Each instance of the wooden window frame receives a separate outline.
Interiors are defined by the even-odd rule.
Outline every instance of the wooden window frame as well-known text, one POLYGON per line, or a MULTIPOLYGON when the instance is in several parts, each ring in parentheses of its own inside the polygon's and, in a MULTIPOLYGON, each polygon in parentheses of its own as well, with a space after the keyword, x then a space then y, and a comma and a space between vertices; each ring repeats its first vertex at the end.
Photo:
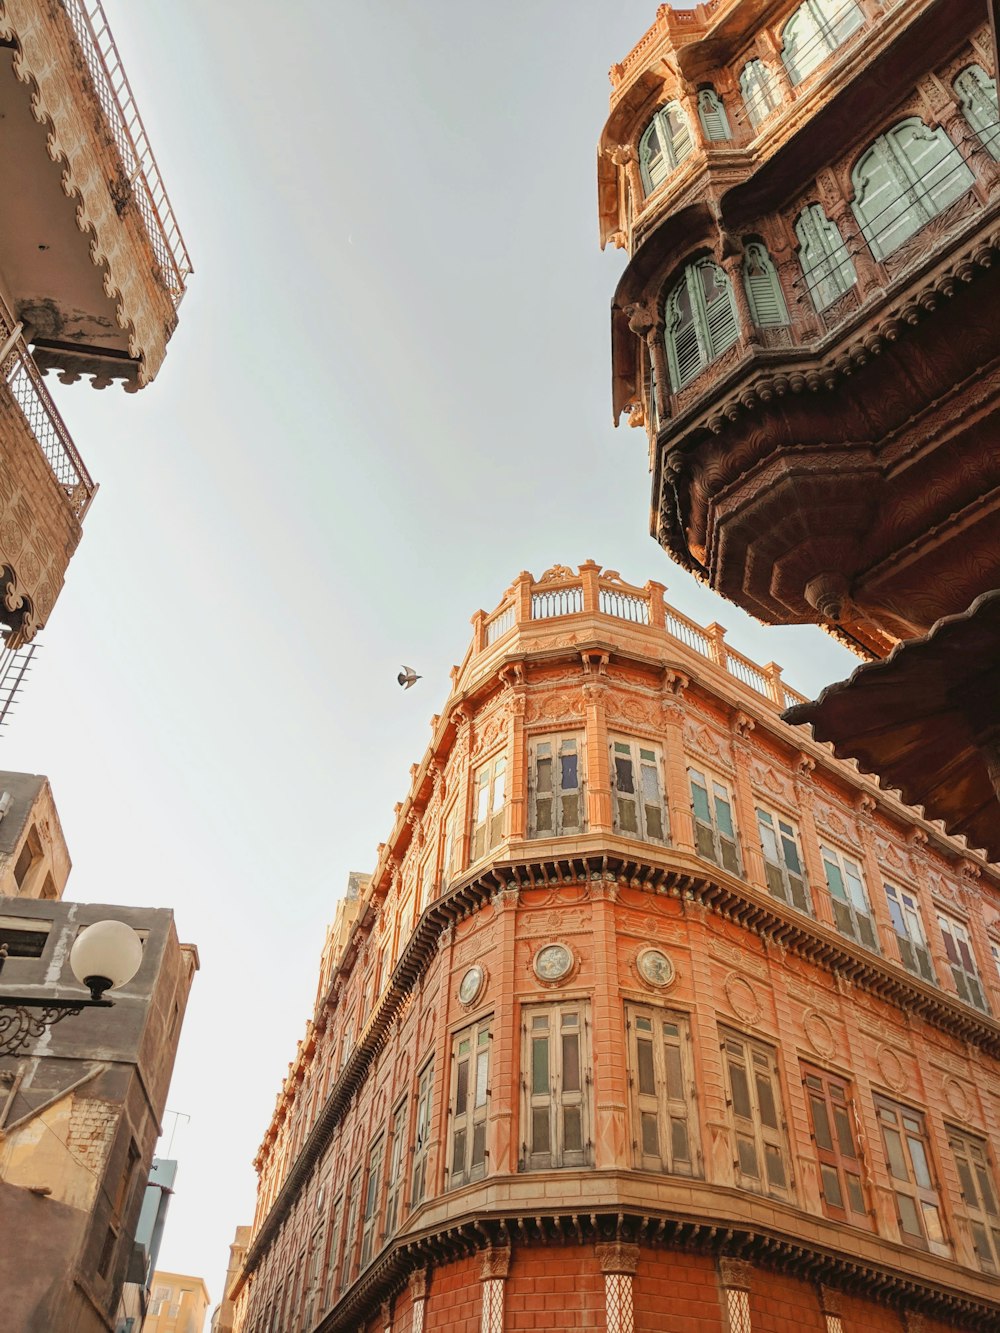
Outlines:
POLYGON ((879 1093, 874 1093, 873 1098, 882 1138, 891 1189, 895 1198, 900 1235, 902 1242, 947 1258, 952 1258, 952 1249, 947 1237, 942 1199, 924 1114, 879 1093), (928 1231, 928 1219, 935 1216, 937 1220, 928 1231), (906 1226, 907 1219, 916 1226, 906 1226))
POLYGON ((397 1232, 402 1216, 402 1198, 405 1173, 408 1101, 405 1097, 394 1109, 390 1122, 389 1130, 390 1136, 389 1149, 386 1160, 386 1185, 383 1212, 382 1239, 385 1243, 397 1232))
POLYGON ((506 834, 507 788, 508 758, 505 750, 480 766, 475 773, 473 783, 473 807, 471 819, 471 842, 470 863, 476 863, 486 856, 503 841, 506 834))
POLYGON ((694 141, 686 112, 679 101, 672 99, 657 109, 639 138, 637 155, 644 198, 649 198, 693 151, 694 141), (654 137, 659 148, 658 154, 651 153, 650 144, 654 137), (674 125, 670 119, 676 115, 678 123, 674 125))
POLYGON ((418 1074, 412 1152, 411 1187, 409 1205, 411 1211, 417 1208, 429 1196, 427 1174, 433 1111, 434 1060, 432 1056, 424 1065, 418 1074))
POLYGON ((915 894, 883 879, 883 887, 902 965, 906 970, 931 984, 937 985, 937 979, 927 939, 919 902, 915 894))
POLYGON ((361 1236, 359 1272, 364 1272, 379 1250, 377 1226, 380 1215, 380 1200, 383 1157, 385 1146, 385 1130, 382 1126, 369 1150, 364 1196, 364 1204, 360 1224, 361 1236))
POLYGON ((641 738, 611 733, 609 737, 609 768, 613 807, 613 830, 621 837, 667 845, 669 841, 669 827, 663 773, 663 748, 656 743, 641 738), (624 828, 622 819, 623 807, 633 806, 636 829, 624 828), (624 764, 629 766, 633 791, 629 792, 622 789, 624 764), (649 773, 656 780, 655 800, 650 798, 646 783, 649 773), (654 831, 659 822, 659 835, 654 831), (650 832, 651 822, 654 830, 650 832))
POLYGON ((975 134, 983 148, 994 160, 1000 160, 1000 109, 998 105, 996 84, 979 62, 973 62, 957 74, 951 85, 958 98, 962 115, 975 134))
POLYGON ((342 1294, 350 1287, 355 1275, 356 1259, 363 1173, 363 1166, 359 1165, 350 1178, 347 1190, 339 1281, 339 1287, 342 1294))
POLYGON ((743 877, 743 868, 735 810, 735 802, 730 784, 710 771, 689 765, 687 770, 697 855, 714 863, 737 877, 743 877), (726 808, 730 832, 725 831, 725 820, 720 820, 720 805, 726 808), (696 787, 704 797, 703 809, 696 794, 696 787))
POLYGON ((585 756, 586 738, 584 732, 569 731, 534 735, 528 741, 528 838, 551 838, 583 834, 587 829, 585 756), (564 787, 564 759, 575 753, 577 785, 564 787), (575 797, 577 804, 577 821, 566 820, 567 802, 575 797), (543 803, 547 800, 550 804, 547 821, 539 818, 543 803), (543 774, 541 767, 548 760, 549 774, 543 774), (549 754, 539 754, 539 748, 548 746, 549 754))
POLYGON ((779 275, 766 246, 762 241, 752 241, 745 244, 742 271, 744 287, 753 323, 758 327, 786 327, 790 321, 779 275))
POLYGON ((454 1034, 452 1045, 450 1096, 449 1154, 446 1168, 449 1190, 485 1178, 488 1158, 486 1139, 490 1099, 491 1054, 493 1016, 489 1015, 461 1029, 454 1034))
POLYGON ((960 1000, 983 1013, 991 1016, 991 1010, 974 950, 971 934, 965 923, 937 908, 937 919, 950 969, 960 1000))
POLYGON ((881 952, 876 924, 862 866, 841 850, 821 841, 819 849, 827 888, 830 896, 836 930, 845 937, 877 954, 881 952), (865 922, 871 937, 870 943, 865 937, 865 922), (837 873, 836 881, 830 874, 831 866, 837 873), (834 886, 838 880, 842 892, 838 893, 834 886), (859 904, 859 897, 864 904, 864 911, 859 904))
POLYGON ((330 1210, 329 1219, 330 1224, 326 1238, 325 1277, 322 1308, 327 1310, 333 1303, 335 1294, 338 1289, 338 1279, 343 1241, 342 1225, 345 1194, 342 1190, 336 1197, 330 1210))
POLYGON ((589 1004, 586 1000, 569 1000, 551 1004, 531 1004, 522 1007, 522 1138, 521 1169, 527 1171, 590 1166, 592 1158, 590 1098, 592 1087, 589 1004), (544 1039, 546 1048, 544 1066, 536 1046, 544 1039), (575 1057, 567 1043, 575 1035, 577 1040, 575 1057), (544 1148, 541 1144, 543 1117, 545 1126, 544 1148))
POLYGON ((689 1015, 673 1010, 628 1002, 625 1007, 629 1083, 632 1105, 633 1151, 636 1169, 692 1177, 702 1175, 702 1161, 698 1130, 697 1098, 689 1015))
POLYGON ((754 1193, 794 1202, 794 1185, 781 1079, 776 1049, 734 1029, 720 1028, 720 1043, 734 1146, 734 1174, 738 1186, 754 1193), (753 1162, 757 1175, 749 1168, 753 1162))
POLYGON ((981 1269, 995 1276, 1000 1272, 1000 1205, 987 1140, 966 1130, 946 1124, 945 1126, 959 1179, 959 1185, 974 1250, 981 1269))
POLYGON ((697 89, 697 107, 699 119, 706 141, 711 143, 732 141, 732 132, 725 106, 724 100, 713 86, 709 85, 697 89), (713 133, 712 117, 718 117, 718 127, 723 133, 713 133))
POLYGON ((799 829, 790 819, 776 810, 755 804, 755 812, 768 889, 772 896, 801 912, 812 916, 812 900, 803 862, 799 829), (796 866, 789 864, 794 857, 796 866))
POLYGON ((871 1210, 864 1185, 865 1163, 858 1148, 857 1117, 851 1085, 847 1079, 811 1064, 802 1061, 800 1068, 810 1122, 811 1136, 819 1167, 819 1183, 824 1212, 828 1217, 868 1230, 873 1230, 871 1210))

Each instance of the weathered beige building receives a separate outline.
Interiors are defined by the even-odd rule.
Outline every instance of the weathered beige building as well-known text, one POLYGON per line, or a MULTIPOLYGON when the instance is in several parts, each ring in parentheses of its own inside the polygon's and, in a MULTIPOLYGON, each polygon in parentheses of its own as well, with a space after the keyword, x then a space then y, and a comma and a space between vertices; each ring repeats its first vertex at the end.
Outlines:
POLYGON ((153 1275, 150 1307, 142 1327, 142 1333, 203 1333, 210 1297, 203 1278, 157 1270, 153 1275))
POLYGON ((0 897, 61 898, 70 872, 71 862, 48 779, 40 775, 0 771, 0 897))

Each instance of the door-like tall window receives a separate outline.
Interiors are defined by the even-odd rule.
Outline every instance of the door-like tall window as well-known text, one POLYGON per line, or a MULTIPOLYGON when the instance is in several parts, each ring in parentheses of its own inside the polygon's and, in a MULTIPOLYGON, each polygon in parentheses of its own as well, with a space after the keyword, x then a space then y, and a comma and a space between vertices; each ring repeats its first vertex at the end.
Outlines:
POLYGON ((736 1150, 735 1161, 738 1182, 743 1188, 784 1198, 789 1198, 788 1150, 785 1133, 778 1070, 774 1051, 770 1047, 735 1033, 723 1033, 722 1049, 726 1071, 736 1150))
POLYGON ((799 83, 825 60, 863 24, 863 13, 854 0, 804 0, 782 29, 782 58, 792 84, 799 83))
POLYGON ((486 1125, 488 1105, 490 1057, 490 1019, 484 1019, 456 1034, 453 1045, 451 1104, 451 1151, 449 1185, 453 1188, 481 1178, 486 1174, 486 1125))
POLYGON ((502 841, 504 834, 507 759, 504 755, 478 769, 475 779, 475 803, 472 832, 472 859, 477 860, 502 841))
POLYGON ((820 1069, 804 1065, 802 1070, 804 1086, 809 1106, 813 1137, 818 1157, 824 1210, 828 1216, 870 1229, 871 1221, 866 1205, 862 1181, 862 1166, 855 1142, 850 1091, 846 1082, 820 1069))
POLYGON ((427 1172, 432 1110, 433 1063, 431 1060, 424 1068, 419 1076, 417 1094, 416 1119, 414 1132, 412 1185, 410 1201, 411 1208, 416 1208, 424 1199, 427 1186, 427 1172))
POLYGON ((339 1285, 341 1292, 345 1291, 350 1284, 353 1274, 354 1257, 356 1252, 356 1231, 360 1213, 362 1168, 359 1167, 352 1176, 349 1187, 349 1198, 343 1240, 339 1285))
POLYGON ((932 983, 936 981, 930 954, 926 941, 919 906, 914 896, 892 884, 884 883, 884 889, 902 963, 911 972, 932 983))
POLYGON ((972 187, 974 175, 942 127, 931 128, 914 116, 906 119, 879 137, 859 160, 851 173, 855 192, 852 209, 874 256, 880 259, 890 254, 934 217, 972 187))
POLYGON ((577 1003, 525 1008, 523 1023, 524 1054, 523 1058, 525 1101, 523 1108, 523 1160, 528 1169, 581 1166, 588 1162, 590 1149, 588 1090, 590 1086, 588 1027, 585 1006, 577 1003))
POLYGON ((529 743, 529 837, 550 837, 582 832, 585 828, 584 779, 582 768, 583 738, 579 734, 538 737, 529 743))
POLYGON ((393 1116, 391 1132, 392 1136, 387 1170, 384 1235, 387 1240, 394 1235, 400 1218, 400 1204, 404 1171, 403 1167, 406 1142, 406 1126, 407 1104, 405 1100, 396 1110, 393 1116))
POLYGON ((681 163, 692 151, 692 140, 689 125, 684 111, 678 102, 671 101, 657 111, 639 141, 639 160, 640 172, 645 194, 650 195, 673 169, 681 163))
POLYGON ((337 1286, 337 1277, 339 1269, 340 1255, 339 1251, 342 1244, 342 1233, 341 1229, 344 1207, 344 1197, 342 1193, 336 1200, 331 1211, 330 1226, 327 1241, 326 1263, 327 1279, 323 1297, 323 1309, 328 1308, 333 1302, 334 1292, 337 1286))
POLYGON ((903 1239, 908 1243, 944 1256, 950 1256, 951 1251, 945 1235, 937 1186, 932 1173, 930 1152, 923 1115, 877 1094, 875 1100, 897 1207, 897 1215, 903 1239))
POLYGON ((382 1176, 382 1164, 384 1148, 384 1133, 380 1133, 370 1152, 362 1218, 362 1234, 360 1260, 360 1269, 363 1270, 370 1262, 376 1250, 376 1239, 379 1195, 382 1176))
POLYGON ((825 310, 856 283, 856 272, 840 232, 834 223, 828 218, 819 204, 811 204, 804 209, 795 222, 795 232, 800 245, 799 260, 813 304, 818 312, 825 310))
POLYGON ((637 1168, 687 1175, 696 1174, 697 1135, 688 1022, 685 1016, 657 1009, 628 1006, 626 1012, 630 1064, 629 1079, 633 1097, 634 1150, 637 1168))
POLYGON ((970 1229, 979 1264, 985 1271, 996 1274, 1000 1270, 1000 1213, 994 1181, 987 1154, 986 1144, 983 1140, 948 1126, 949 1142, 955 1161, 970 1229))
POLYGON ((445 819, 444 828, 444 841, 442 871, 442 892, 446 890, 457 873, 458 869, 458 817, 457 804, 453 804, 445 819))
POLYGON ((877 938, 860 868, 851 858, 822 844, 820 849, 826 880, 831 896, 835 922, 841 933, 874 951, 878 950, 877 938))
POLYGON ((954 918, 938 913, 938 920, 945 949, 959 996, 966 1003, 988 1013, 989 1007, 974 957, 968 932, 964 925, 954 918))
POLYGON ((756 813, 765 865, 765 872, 769 889, 772 895, 804 912, 811 911, 811 906, 801 861, 797 831, 789 820, 758 807, 756 813))
POLYGON ((973 64, 961 72, 954 81, 953 87, 958 96, 963 114, 985 148, 994 159, 1000 159, 1000 117, 996 85, 979 64, 973 64))
POLYGON ((614 827, 616 832, 643 840, 665 841, 666 834, 658 749, 637 740, 618 738, 611 740, 611 782, 614 800, 614 827))
POLYGON ((759 327, 788 325, 789 318, 777 272, 765 246, 757 241, 746 245, 743 269, 744 285, 753 321, 759 327))
POLYGON ((682 388, 712 361, 738 341, 739 327, 735 302, 726 272, 711 260, 705 259, 688 265, 667 298, 665 305, 665 336, 671 380, 674 390, 682 388))
POLYGON ((723 102, 713 87, 699 89, 697 100, 699 118, 705 137, 709 141, 725 141, 733 138, 723 102))
POLYGON ((699 855, 720 865, 734 875, 742 874, 734 824, 732 798, 728 787, 718 779, 707 776, 699 770, 690 767, 689 772, 696 847, 699 855))
POLYGON ((752 126, 756 128, 772 111, 781 105, 781 95, 771 72, 760 59, 752 59, 744 66, 739 78, 740 88, 747 115, 752 126))

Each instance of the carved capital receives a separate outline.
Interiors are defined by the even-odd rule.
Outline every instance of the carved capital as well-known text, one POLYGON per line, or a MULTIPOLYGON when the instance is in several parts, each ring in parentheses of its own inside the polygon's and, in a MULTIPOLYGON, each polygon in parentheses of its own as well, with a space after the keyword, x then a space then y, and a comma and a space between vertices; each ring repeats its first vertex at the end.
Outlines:
POLYGON ((615 166, 624 167, 637 161, 636 153, 634 147, 629 144, 620 144, 612 148, 608 154, 609 158, 615 166))
POLYGON ((489 1247, 482 1252, 481 1259, 480 1278, 484 1281, 495 1279, 505 1279, 508 1275, 511 1258, 511 1250, 508 1245, 503 1247, 489 1247))
POLYGON ((410 1276, 408 1284, 410 1294, 412 1301, 423 1300, 427 1299, 427 1290, 428 1276, 426 1268, 414 1271, 410 1276))
POLYGON ((638 1245, 616 1242, 595 1245, 595 1254, 602 1272, 606 1274, 634 1274, 637 1268, 639 1253, 638 1245))
POLYGON ((494 892, 491 898, 492 907, 499 911, 516 908, 519 900, 519 889, 515 884, 509 883, 506 886, 494 892))
POLYGON ((840 1292, 821 1284, 819 1290, 819 1298, 821 1311, 825 1314, 840 1316, 842 1308, 842 1296, 840 1292))
POLYGON ((688 676, 684 673, 671 668, 664 668, 663 677, 663 688, 665 693, 674 696, 679 696, 689 687, 690 681, 688 676))
POLYGON ((718 1264, 721 1283, 726 1288, 740 1289, 750 1291, 752 1284, 753 1265, 747 1261, 726 1257, 720 1257, 718 1264))

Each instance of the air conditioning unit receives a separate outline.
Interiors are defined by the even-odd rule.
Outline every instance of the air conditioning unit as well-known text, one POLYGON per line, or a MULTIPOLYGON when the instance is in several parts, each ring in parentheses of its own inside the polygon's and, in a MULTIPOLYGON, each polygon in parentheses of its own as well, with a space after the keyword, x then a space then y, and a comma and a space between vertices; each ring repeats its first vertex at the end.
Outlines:
POLYGON ((12 803, 12 796, 9 791, 5 790, 0 795, 0 821, 6 815, 9 810, 12 803))

